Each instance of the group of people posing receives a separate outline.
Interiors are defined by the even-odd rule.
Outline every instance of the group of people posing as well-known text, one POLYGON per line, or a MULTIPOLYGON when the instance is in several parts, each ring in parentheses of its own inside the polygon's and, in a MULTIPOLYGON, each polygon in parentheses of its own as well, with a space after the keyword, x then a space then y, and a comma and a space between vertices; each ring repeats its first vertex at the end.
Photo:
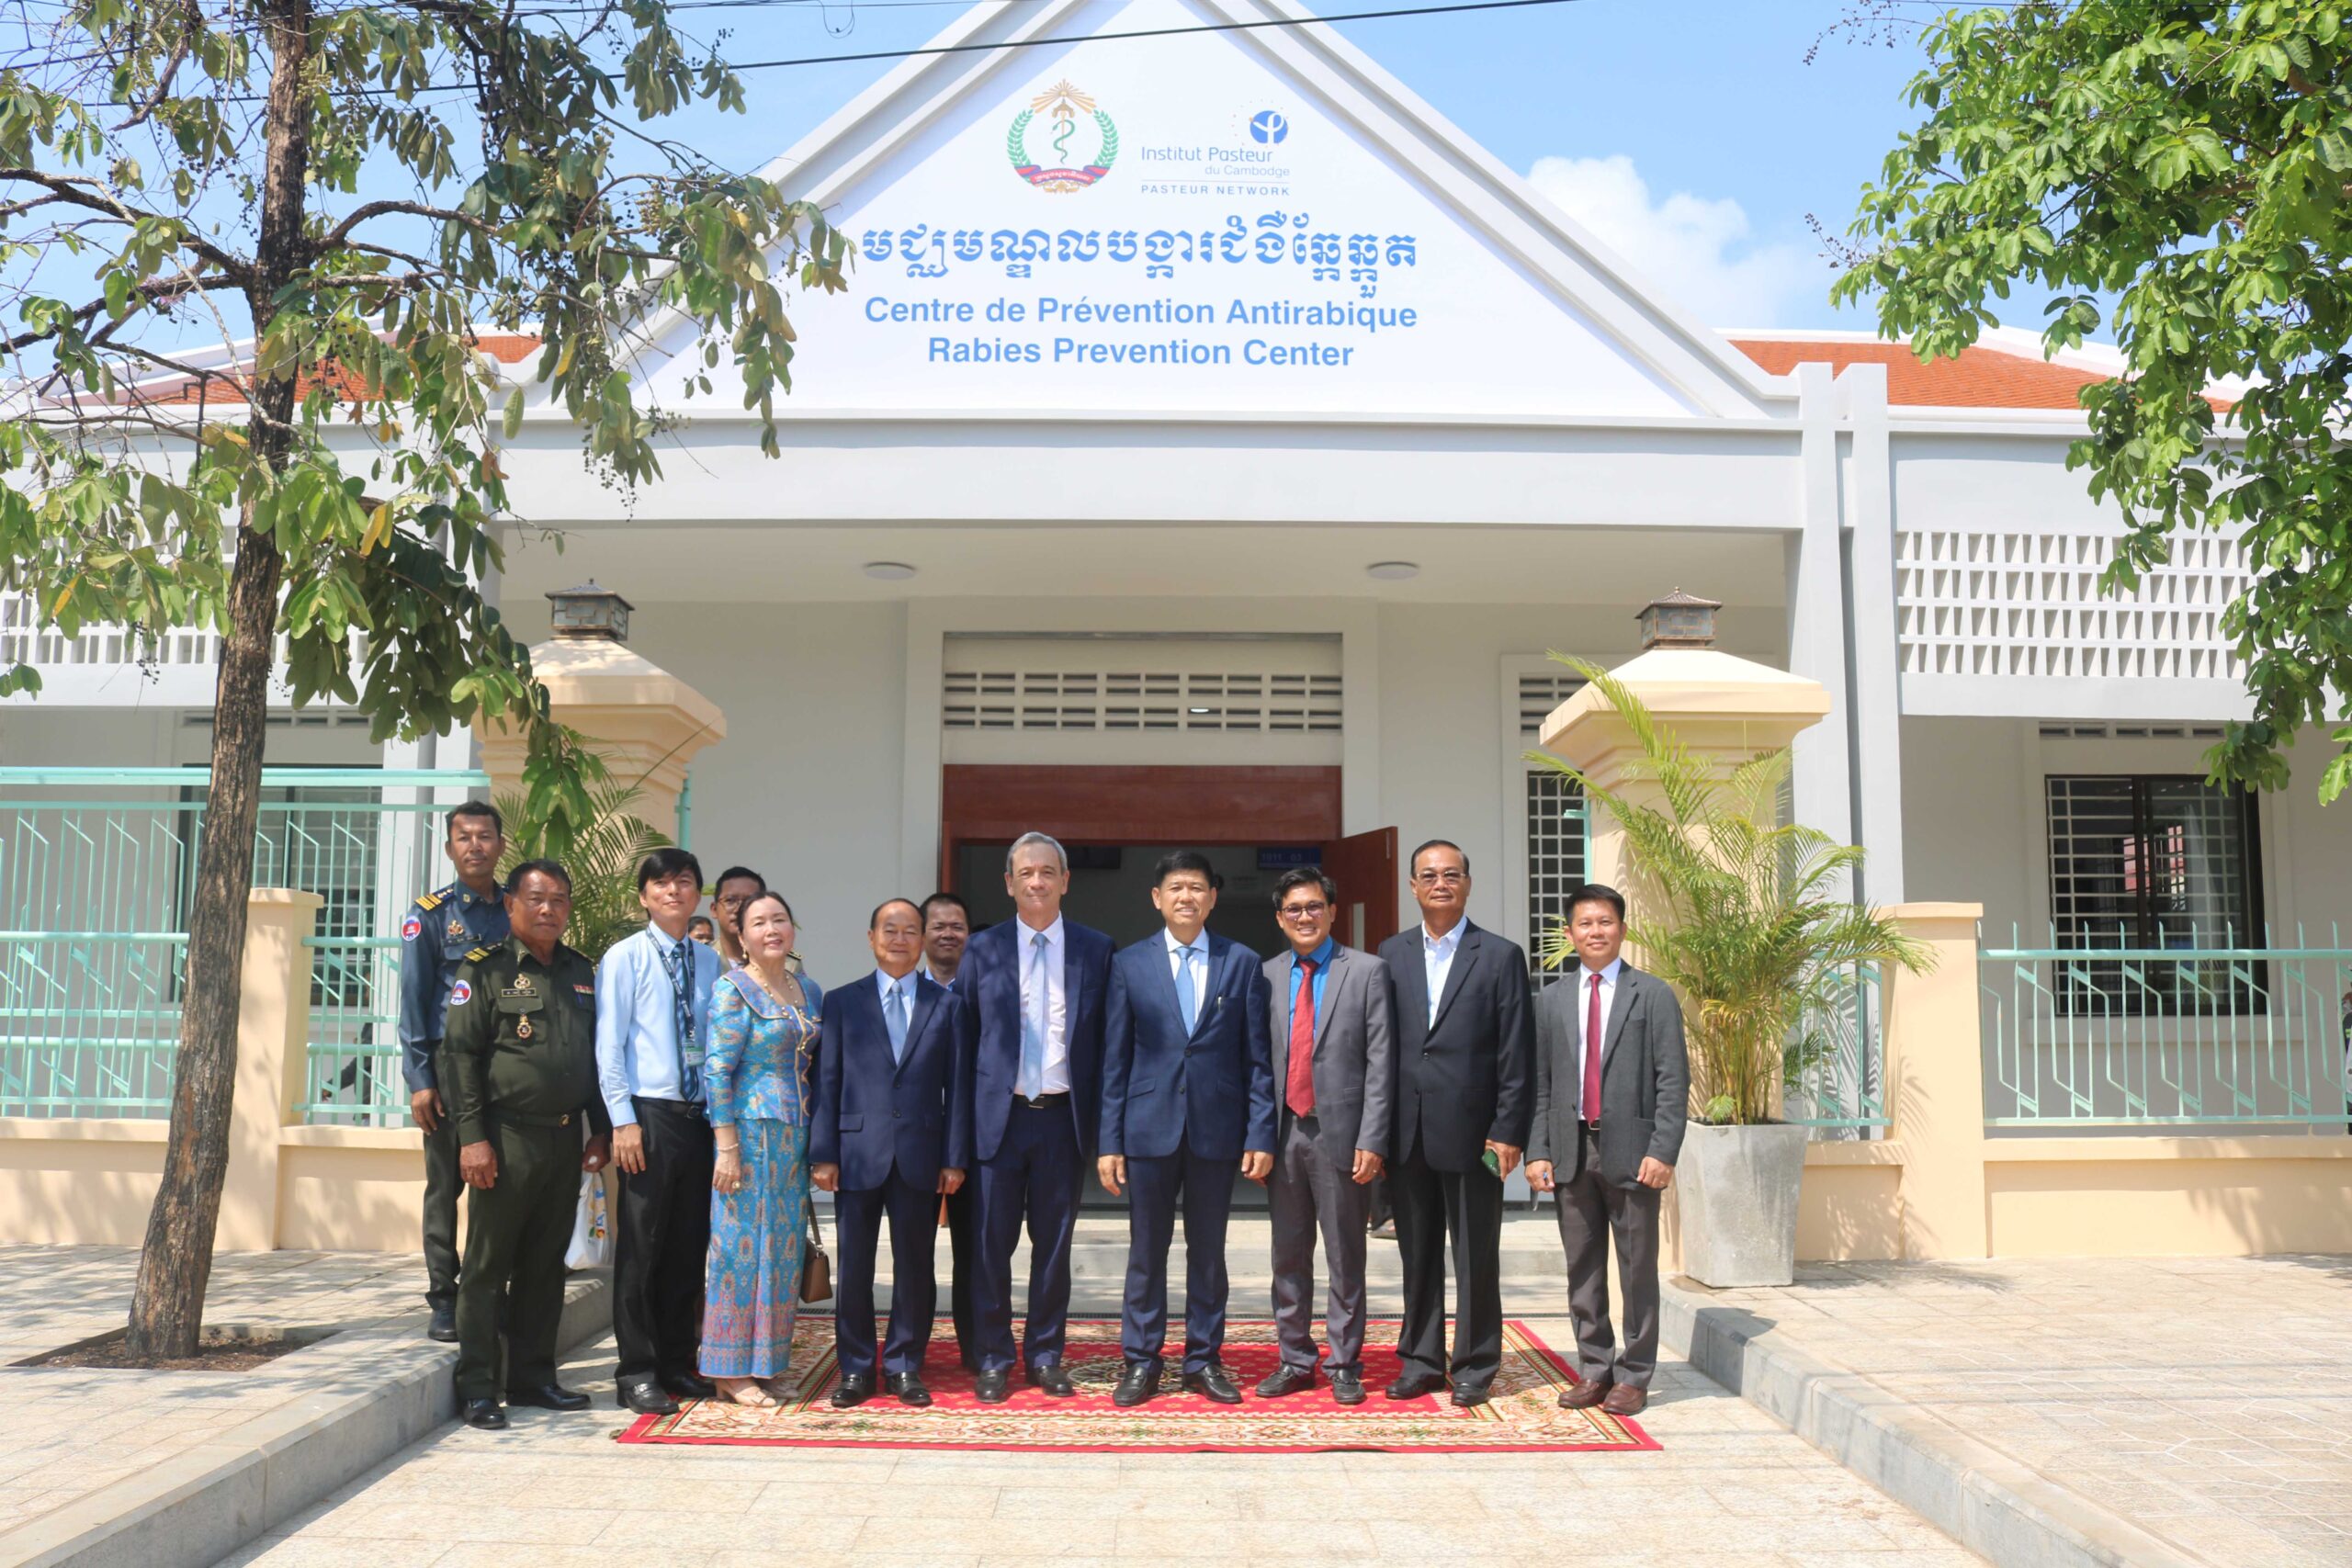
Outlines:
POLYGON ((1063 918, 1069 857, 1050 836, 1024 834, 1005 859, 1014 916, 971 934, 962 900, 886 898, 868 918, 874 973, 827 990, 797 967, 792 907, 752 871, 731 867, 713 890, 714 944, 693 939, 703 871, 684 850, 655 851, 637 872, 648 924, 594 964, 563 945, 570 878, 555 862, 527 862, 495 880, 504 844, 495 810, 472 802, 451 813, 447 848, 460 880, 418 900, 403 925, 403 1067, 427 1153, 425 1243, 433 1336, 458 1341, 460 1414, 472 1426, 504 1427, 503 1404, 575 1411, 590 1401, 558 1383, 553 1355, 580 1172, 615 1169, 617 1403, 650 1414, 701 1397, 772 1405, 785 1389, 815 1186, 832 1194, 837 1236, 835 1408, 883 1396, 926 1407, 937 1228, 950 1228, 955 1336, 979 1402, 1010 1399, 1016 1378, 1053 1398, 1078 1394, 1067 1359, 1072 1235, 1085 1181, 1127 1199, 1130 1236, 1114 1404, 1134 1408, 1159 1395, 1167 1374, 1170 1247, 1181 1215, 1185 1245, 1180 1387, 1220 1404, 1244 1398, 1222 1360, 1228 1299, 1227 1224, 1238 1179, 1268 1188, 1280 1363, 1254 1393, 1364 1401, 1366 1217, 1371 1184, 1385 1180, 1406 1282, 1391 1399, 1485 1404, 1502 1360, 1499 1241, 1506 1179, 1523 1162, 1531 1187, 1555 1194, 1580 1365, 1562 1405, 1641 1411, 1657 1353, 1659 1201, 1682 1142, 1689 1079, 1680 1013, 1669 988, 1623 961, 1624 900, 1599 884, 1577 889, 1566 919, 1579 964, 1533 995, 1523 950, 1467 920, 1468 857, 1442 839, 1418 847, 1408 874, 1421 919, 1367 955, 1334 940, 1340 891, 1317 867, 1286 872, 1274 896, 1287 952, 1268 959, 1210 931, 1221 882, 1205 855, 1179 849, 1159 861, 1150 895, 1164 929, 1129 948, 1063 918), (894 1275, 887 1332, 877 1336, 873 1287, 886 1224, 894 1275), (1612 1235, 1623 1293, 1622 1348, 1611 1323, 1606 1258, 1612 1235), (1324 1349, 1313 1336, 1317 1236, 1328 1269, 1324 1349), (1032 1252, 1017 1339, 1012 1260, 1025 1228, 1032 1252), (455 1252, 455 1200, 471 1189, 464 1258, 455 1252), (1457 1274, 1452 1352, 1446 1344, 1445 1256, 1457 1274))

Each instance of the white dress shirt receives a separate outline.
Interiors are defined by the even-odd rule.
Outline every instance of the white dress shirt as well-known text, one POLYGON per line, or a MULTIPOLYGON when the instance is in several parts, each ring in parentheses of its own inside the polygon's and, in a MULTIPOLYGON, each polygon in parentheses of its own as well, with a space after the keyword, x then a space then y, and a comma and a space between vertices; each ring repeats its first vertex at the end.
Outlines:
MULTIPOLYGON (((1046 1030, 1042 1093, 1067 1093, 1071 1089, 1065 973, 1067 949, 1065 922, 1059 915, 1045 931, 1044 976, 1046 990, 1046 1030)), ((1016 919, 1014 924, 1024 1019, 1035 1015, 1034 974, 1038 962, 1035 941, 1039 932, 1016 919)))
MULTIPOLYGON (((1590 1009, 1594 972, 1580 964, 1575 976, 1577 1048, 1575 1097, 1580 1114, 1585 1070, 1584 1050, 1596 1048, 1596 1043, 1584 1039, 1585 1029, 1590 1009)), ((1600 1033, 1598 1045, 1605 1050, 1610 1021, 1613 1014, 1614 997, 1623 967, 1623 958, 1612 959, 1600 973, 1600 1033)))
MULTIPOLYGON (((1205 1009, 1208 977, 1208 939, 1204 930, 1193 938, 1190 981, 1193 998, 1193 1016, 1196 1024, 1205 1009)), ((1178 940, 1172 931, 1163 930, 1163 940, 1171 967, 1171 977, 1180 987, 1186 983, 1184 958, 1186 945, 1178 940)))
POLYGON ((715 951, 688 938, 673 939, 651 924, 615 943, 596 966, 596 1053, 600 1091, 615 1127, 636 1124, 633 1099, 683 1101, 673 984, 666 967, 668 953, 683 945, 689 964, 690 1010, 699 1048, 707 1046, 709 991, 718 976, 720 961, 715 951))
POLYGON ((1433 1027, 1451 967, 1468 923, 1466 919, 1458 922, 1442 938, 1431 935, 1425 924, 1420 928, 1424 953, 1428 1013, 1427 1024, 1433 1027))

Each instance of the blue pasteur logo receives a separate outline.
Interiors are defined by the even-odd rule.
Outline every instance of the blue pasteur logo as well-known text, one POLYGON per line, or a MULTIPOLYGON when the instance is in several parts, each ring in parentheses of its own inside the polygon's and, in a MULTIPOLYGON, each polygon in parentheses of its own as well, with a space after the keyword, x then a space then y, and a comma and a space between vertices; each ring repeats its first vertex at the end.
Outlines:
POLYGON ((1254 141, 1260 143, 1279 143, 1284 141, 1289 133, 1289 126, 1285 117, 1279 110, 1268 109, 1258 112, 1250 122, 1250 130, 1254 141))

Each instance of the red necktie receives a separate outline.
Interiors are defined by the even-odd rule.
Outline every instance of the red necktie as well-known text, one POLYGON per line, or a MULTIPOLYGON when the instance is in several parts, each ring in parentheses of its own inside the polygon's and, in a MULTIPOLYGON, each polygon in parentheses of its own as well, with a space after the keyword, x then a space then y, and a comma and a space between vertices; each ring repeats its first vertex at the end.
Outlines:
POLYGON ((1315 1026, 1313 980, 1315 966, 1312 961, 1303 959, 1298 962, 1298 990, 1293 1004, 1287 1068, 1286 1102, 1295 1114, 1302 1117, 1313 1114, 1315 1107, 1312 1065, 1315 1026))
POLYGON ((1584 1038, 1583 1070, 1582 1119, 1589 1123, 1598 1123, 1600 1114, 1601 1054, 1602 1014, 1600 991, 1601 975, 1592 974, 1590 977, 1589 1009, 1584 1038))

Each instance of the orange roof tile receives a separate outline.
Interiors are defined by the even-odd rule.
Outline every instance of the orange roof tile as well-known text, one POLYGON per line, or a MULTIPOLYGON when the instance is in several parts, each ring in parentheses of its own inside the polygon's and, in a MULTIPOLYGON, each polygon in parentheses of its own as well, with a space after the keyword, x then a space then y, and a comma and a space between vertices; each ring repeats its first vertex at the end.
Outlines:
MULTIPOLYGON (((202 384, 192 379, 181 385, 147 389, 126 400, 155 405, 237 404, 244 400, 242 391, 231 384, 216 380, 202 384)), ((486 334, 475 338, 475 346, 503 364, 517 364, 537 351, 542 340, 533 334, 486 334)), ((358 379, 336 366, 326 373, 338 401, 356 401, 365 390, 358 379)), ((318 383, 318 378, 306 375, 298 379, 298 395, 307 396, 318 383)))
POLYGON ((1905 344, 1831 340, 1757 340, 1734 338, 1734 344, 1767 372, 1783 376, 1800 363, 1829 363, 1839 371, 1855 363, 1874 363, 1888 366, 1888 401, 1894 405, 2076 410, 2080 389, 2109 378, 2098 374, 1980 345, 1970 345, 1957 357, 1922 363, 1905 344))

